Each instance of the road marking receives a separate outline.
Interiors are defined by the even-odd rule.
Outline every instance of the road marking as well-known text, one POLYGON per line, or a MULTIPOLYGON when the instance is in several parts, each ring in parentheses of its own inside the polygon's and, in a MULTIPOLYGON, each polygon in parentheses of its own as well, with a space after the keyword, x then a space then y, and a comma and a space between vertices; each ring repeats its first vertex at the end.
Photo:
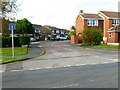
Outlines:
POLYGON ((71 85, 62 86, 52 87, 55 88, 63 88, 68 87, 77 86, 81 84, 73 84, 71 85))
POLYGON ((67 67, 71 67, 73 65, 67 65, 67 67))
POLYGON ((5 71, 0 71, 0 73, 3 73, 5 71))
POLYGON ((9 70, 12 72, 24 71, 25 70, 9 70))

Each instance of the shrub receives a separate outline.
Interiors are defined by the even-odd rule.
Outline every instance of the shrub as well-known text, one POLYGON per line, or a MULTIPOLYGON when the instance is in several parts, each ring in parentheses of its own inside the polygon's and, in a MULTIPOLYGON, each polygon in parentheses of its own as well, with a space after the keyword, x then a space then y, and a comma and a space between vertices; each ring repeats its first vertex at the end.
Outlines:
MULTIPOLYGON (((14 37, 14 47, 17 47, 21 46, 20 43, 19 37, 14 37)), ((9 37, 8 41, 9 43, 10 48, 12 45, 12 37, 9 37)))
POLYGON ((2 47, 6 47, 9 43, 8 41, 8 37, 1 36, 0 39, 1 37, 0 41, 2 45, 2 47))
POLYGON ((70 31, 67 38, 69 41, 71 39, 71 35, 76 35, 76 31, 74 30, 75 31, 70 31))
POLYGON ((23 45, 28 45, 29 48, 30 41, 30 37, 28 36, 20 36, 19 38, 20 40, 20 44, 23 45))
POLYGON ((97 45, 101 44, 102 38, 102 30, 95 28, 86 28, 83 32, 82 36, 82 40, 84 44, 93 45, 97 45))

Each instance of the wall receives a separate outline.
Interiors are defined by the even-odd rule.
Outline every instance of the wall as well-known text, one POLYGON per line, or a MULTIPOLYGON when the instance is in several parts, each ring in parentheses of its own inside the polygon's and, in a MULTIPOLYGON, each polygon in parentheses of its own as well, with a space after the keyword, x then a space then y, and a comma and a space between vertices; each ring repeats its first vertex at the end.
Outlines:
POLYGON ((74 35, 71 35, 71 38, 70 43, 74 44, 78 44, 78 37, 74 35))
POLYGON ((108 38, 107 43, 118 43, 118 37, 119 39, 118 34, 118 32, 112 32, 112 37, 110 39, 108 34, 108 38))

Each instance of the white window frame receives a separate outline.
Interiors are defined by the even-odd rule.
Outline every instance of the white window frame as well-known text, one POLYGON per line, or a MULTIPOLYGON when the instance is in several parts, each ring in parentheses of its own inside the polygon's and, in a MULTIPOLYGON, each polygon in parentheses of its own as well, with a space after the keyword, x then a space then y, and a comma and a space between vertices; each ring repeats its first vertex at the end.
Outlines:
POLYGON ((98 26, 98 20, 94 20, 90 19, 88 21, 88 26, 98 26))
POLYGON ((120 25, 120 19, 112 19, 112 24, 113 26, 118 25, 120 25))

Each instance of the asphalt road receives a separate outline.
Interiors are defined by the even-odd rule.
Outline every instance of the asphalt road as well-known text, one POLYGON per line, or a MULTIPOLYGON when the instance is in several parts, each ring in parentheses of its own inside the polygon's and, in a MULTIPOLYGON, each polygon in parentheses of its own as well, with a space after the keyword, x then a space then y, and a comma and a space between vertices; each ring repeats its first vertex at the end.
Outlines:
POLYGON ((118 88, 118 63, 111 63, 113 64, 108 64, 92 65, 88 65, 76 67, 63 68, 49 69, 37 70, 13 72, 4 72, 3 75, 3 84, 2 82, 3 88, 118 88))
POLYGON ((95 49, 97 50, 89 49, 82 49, 79 47, 73 45, 69 45, 65 44, 69 41, 60 41, 56 42, 50 42, 42 43, 37 46, 42 46, 46 53, 45 55, 31 59, 26 61, 10 63, 8 64, 2 65, 2 71, 0 71, 4 73, 2 75, 3 83, 2 81, 3 87, 4 88, 117 88, 118 86, 118 52, 120 51, 113 50, 95 49))

